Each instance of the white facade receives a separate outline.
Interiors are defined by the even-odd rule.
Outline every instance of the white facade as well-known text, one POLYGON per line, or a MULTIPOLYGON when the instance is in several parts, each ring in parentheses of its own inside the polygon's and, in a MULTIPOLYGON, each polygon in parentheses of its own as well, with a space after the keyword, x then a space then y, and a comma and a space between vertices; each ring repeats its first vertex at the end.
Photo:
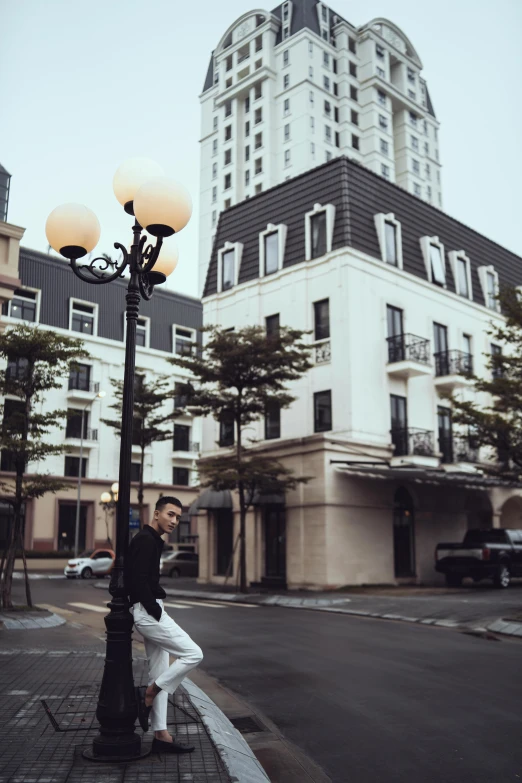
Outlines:
POLYGON ((202 96, 200 202, 199 287, 203 290, 215 230, 222 210, 343 153, 426 201, 442 207, 438 137, 439 124, 430 108, 420 59, 404 33, 387 20, 377 19, 357 29, 319 2, 315 6, 314 30, 299 24, 299 6, 307 1, 286 2, 272 12, 257 10, 244 14, 228 28, 214 51, 202 96))

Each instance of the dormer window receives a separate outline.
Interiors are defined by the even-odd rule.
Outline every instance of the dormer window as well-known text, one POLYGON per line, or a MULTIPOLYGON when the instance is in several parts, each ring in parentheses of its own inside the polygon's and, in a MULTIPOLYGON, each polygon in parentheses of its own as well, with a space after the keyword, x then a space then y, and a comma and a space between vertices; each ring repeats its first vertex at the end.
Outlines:
POLYGON ((442 286, 445 286, 445 273, 441 249, 437 246, 432 244, 430 247, 430 257, 432 278, 435 283, 442 286))
POLYGON ((26 321, 34 322, 38 322, 39 298, 39 292, 26 289, 15 289, 12 300, 4 302, 2 309, 2 313, 11 317, 26 321))
POLYGON ((446 279, 445 260, 444 247, 437 237, 422 237, 420 241, 428 280, 442 287, 446 288, 446 279))
POLYGON ((448 253, 455 283, 456 294, 468 299, 473 299, 472 290, 471 269, 470 260, 467 256, 464 251, 452 251, 448 253))
POLYGON ((260 233, 259 238, 259 257, 260 261, 259 276, 264 277, 275 273, 282 269, 287 231, 287 226, 283 224, 276 225, 272 224, 268 224, 266 230, 260 233))
POLYGON ((243 247, 242 243, 233 243, 227 242, 218 252, 218 291, 223 292, 229 290, 237 285, 242 252, 243 247))
POLYGON ((493 266, 491 265, 479 267, 478 272, 483 292, 485 303, 488 308, 498 312, 500 308, 498 297, 499 288, 498 275, 493 266))
POLYGON ((323 206, 319 204, 315 204, 313 210, 305 214, 305 248, 306 260, 309 260, 320 257, 331 251, 332 247, 334 223, 335 219, 335 206, 330 204, 323 206))
POLYGON ((380 213, 374 216, 374 220, 381 253, 381 259, 386 263, 401 269, 403 268, 402 248, 402 239, 401 224, 395 217, 393 213, 384 214, 380 213))

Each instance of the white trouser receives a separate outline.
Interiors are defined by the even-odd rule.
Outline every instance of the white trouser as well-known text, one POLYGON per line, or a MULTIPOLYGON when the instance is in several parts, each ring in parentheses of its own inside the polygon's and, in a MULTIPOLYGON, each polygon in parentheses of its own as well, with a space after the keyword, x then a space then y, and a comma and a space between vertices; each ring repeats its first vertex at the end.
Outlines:
POLYGON ((174 621, 166 612, 161 599, 156 599, 163 611, 159 622, 149 614, 139 602, 131 607, 135 626, 144 639, 149 669, 149 685, 155 682, 161 690, 154 700, 151 715, 151 730, 156 731, 167 730, 168 694, 173 694, 185 676, 203 660, 203 654, 199 646, 174 621), (169 653, 177 657, 174 663, 169 666, 169 653))

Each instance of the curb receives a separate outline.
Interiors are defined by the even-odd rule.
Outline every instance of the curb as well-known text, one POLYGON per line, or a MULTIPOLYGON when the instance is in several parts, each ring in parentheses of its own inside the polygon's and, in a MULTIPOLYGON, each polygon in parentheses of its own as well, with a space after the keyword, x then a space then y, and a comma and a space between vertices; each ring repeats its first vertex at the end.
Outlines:
POLYGON ((17 619, 10 618, 8 615, 0 614, 0 625, 3 630, 31 630, 46 629, 63 625, 67 622, 64 618, 54 613, 51 613, 45 617, 40 618, 32 617, 17 619))
POLYGON ((271 783, 260 763, 241 734, 231 723, 225 715, 213 701, 196 685, 189 678, 185 678, 182 685, 188 694, 193 705, 201 717, 206 729, 222 760, 233 783, 271 783))
MULTIPOLYGON (((488 631, 499 634, 522 637, 522 623, 509 622, 499 619, 486 627, 468 625, 457 621, 433 618, 420 618, 388 613, 375 613, 370 611, 351 609, 341 605, 350 603, 350 599, 342 598, 330 599, 295 598, 284 596, 272 596, 264 597, 260 594, 254 594, 240 595, 227 593, 180 590, 165 588, 167 595, 174 598, 191 598, 197 600, 213 600, 232 603, 246 603, 263 606, 279 606, 285 608, 314 610, 345 614, 356 616, 399 621, 423 625, 427 625, 463 631, 472 631, 483 634, 488 631)), ((97 583, 93 586, 100 589, 108 589, 108 584, 97 583)))

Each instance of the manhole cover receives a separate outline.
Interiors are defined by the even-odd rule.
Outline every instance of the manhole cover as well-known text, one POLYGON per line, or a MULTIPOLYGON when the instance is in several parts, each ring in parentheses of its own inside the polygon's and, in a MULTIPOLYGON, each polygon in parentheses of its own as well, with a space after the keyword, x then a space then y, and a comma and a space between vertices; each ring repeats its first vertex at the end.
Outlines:
POLYGON ((264 731, 265 727, 259 724, 253 717, 249 716, 242 717, 238 717, 230 719, 230 721, 232 724, 239 732, 244 734, 248 733, 252 733, 264 731))

